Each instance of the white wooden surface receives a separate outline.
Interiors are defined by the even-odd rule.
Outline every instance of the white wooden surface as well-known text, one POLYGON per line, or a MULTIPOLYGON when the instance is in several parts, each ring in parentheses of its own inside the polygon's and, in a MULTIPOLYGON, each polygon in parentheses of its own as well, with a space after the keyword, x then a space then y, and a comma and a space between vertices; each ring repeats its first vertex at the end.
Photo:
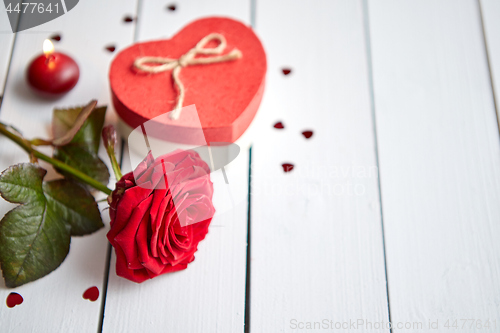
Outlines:
MULTIPOLYGON (((496 320, 497 328, 483 329, 466 327, 466 332, 499 332, 500 262, 500 143, 482 33, 478 3, 471 0, 451 1, 408 1, 386 0, 369 3, 369 12, 372 52, 384 223, 385 227, 391 316, 394 322, 439 320, 441 333, 447 320, 461 319, 496 320)), ((437 331, 424 327, 423 331, 437 331)))
MULTIPOLYGON (((320 322, 322 326, 324 320, 342 323, 360 319, 373 322, 388 321, 388 315, 374 137, 370 104, 368 74, 361 1, 318 1, 313 5, 283 0, 257 2, 256 27, 268 53, 269 69, 268 82, 262 108, 265 124, 254 142, 252 158, 251 247, 251 332, 299 332, 293 328, 307 327, 307 322, 320 322), (281 164, 287 162, 294 164, 294 170, 284 174, 281 164), (300 132, 311 128, 315 134, 307 141, 300 132), (286 129, 278 130, 272 127, 276 121, 282 121, 286 129), (280 70, 284 67, 292 68, 292 73, 285 77, 280 70)), ((389 332, 385 329, 365 330, 360 327, 359 331, 389 332)))
MULTIPOLYGON (((103 332, 243 332, 245 304, 247 210, 247 200, 243 200, 232 210, 214 217, 207 236, 200 244, 193 263, 189 265, 187 270, 161 276, 139 285, 117 276, 115 272, 115 258, 114 251, 111 262, 103 328, 103 332)), ((170 1, 143 1, 139 9, 140 15, 138 22, 138 41, 170 37, 193 19, 214 15, 232 17, 249 24, 250 14, 250 1, 219 0, 195 3, 188 1, 176 1, 176 11, 165 10, 170 1)), ((226 168, 233 192, 235 198, 245 198, 248 190, 248 150, 243 149, 238 157, 226 168)), ((211 175, 212 181, 216 184, 215 195, 225 186, 221 172, 217 171, 211 175)), ((127 166, 128 156, 124 156, 124 171, 130 171, 130 166, 127 166)), ((214 199, 214 206, 222 203, 214 199)))
MULTIPOLYGON (((500 113, 498 109, 498 105, 500 102, 500 1, 492 0, 480 0, 481 11, 484 29, 484 34, 487 50, 489 56, 488 58, 490 67, 491 77, 496 98, 497 116, 497 120, 500 119, 500 113)), ((500 126, 500 120, 499 122, 499 128, 500 126)))
MULTIPOLYGON (((114 43, 118 47, 131 43, 134 29, 133 24, 124 24, 122 20, 124 16, 136 10, 136 0, 117 0, 104 2, 96 0, 87 0, 80 3, 77 10, 71 11, 55 20, 25 32, 18 33, 0 115, 0 121, 15 125, 28 137, 50 137, 50 123, 53 106, 63 107, 87 104, 92 98, 97 98, 101 104, 109 104, 109 91, 107 77, 107 69, 113 55, 104 49, 107 44, 114 43), (80 66, 81 74, 79 82, 73 90, 57 101, 40 99, 31 92, 25 81, 25 69, 31 58, 41 53, 42 41, 54 33, 60 33, 62 38, 59 43, 55 43, 55 49, 73 56, 80 66)), ((0 313, 0 332, 70 332, 76 329, 81 332, 94 332, 98 329, 101 298, 94 303, 84 299, 82 295, 87 288, 96 286, 102 291, 107 244, 105 228, 94 234, 83 237, 73 237, 69 255, 59 268, 44 278, 12 290, 5 288, 2 278, 0 292, 0 299, 5 300, 11 291, 19 292, 24 298, 22 305, 9 309, 3 303, 0 313)), ((25 153, 2 137, 0 141, 0 169, 3 170, 12 164, 29 161, 25 153)), ((0 200, 1 217, 14 206, 0 200)), ((105 211, 101 214, 106 218, 109 212, 105 211)), ((105 154, 100 154, 106 162, 105 154)))

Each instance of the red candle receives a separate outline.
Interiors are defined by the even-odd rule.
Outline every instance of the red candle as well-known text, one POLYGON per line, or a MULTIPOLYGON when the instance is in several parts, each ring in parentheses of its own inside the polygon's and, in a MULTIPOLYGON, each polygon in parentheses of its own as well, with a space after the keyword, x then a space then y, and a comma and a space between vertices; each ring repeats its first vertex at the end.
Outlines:
POLYGON ((45 40, 43 46, 44 54, 37 57, 31 62, 27 72, 27 78, 29 83, 36 91, 51 95, 57 95, 65 93, 72 89, 78 81, 79 77, 79 67, 73 59, 65 54, 54 51, 53 43, 49 40, 45 40))

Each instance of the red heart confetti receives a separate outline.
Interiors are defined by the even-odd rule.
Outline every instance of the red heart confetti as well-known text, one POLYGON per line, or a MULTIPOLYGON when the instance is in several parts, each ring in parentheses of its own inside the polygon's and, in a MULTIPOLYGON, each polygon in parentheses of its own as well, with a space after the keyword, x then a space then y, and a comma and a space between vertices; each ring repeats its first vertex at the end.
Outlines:
POLYGON ((284 129, 284 126, 282 122, 277 122, 274 126, 274 128, 279 129, 284 129))
POLYGON ((167 6, 167 9, 171 11, 175 11, 176 9, 176 5, 174 4, 167 6))
POLYGON ((52 36, 49 38, 55 41, 59 41, 61 40, 61 36, 58 34, 52 36))
POLYGON ((123 20, 125 21, 123 22, 129 23, 134 21, 134 19, 130 16, 126 16, 123 20))
POLYGON ((306 139, 308 139, 313 135, 313 131, 307 130, 308 131, 303 131, 302 134, 306 139))
POLYGON ((86 299, 87 299, 93 302, 97 300, 99 296, 99 291, 97 287, 95 286, 88 288, 83 294, 83 298, 86 299))
POLYGON ((6 303, 9 308, 12 308, 23 303, 23 298, 20 294, 13 292, 9 294, 6 300, 6 303))
POLYGON ((106 49, 107 50, 110 52, 114 52, 116 48, 114 47, 116 46, 109 45, 111 46, 107 46, 106 49))
POLYGON ((294 167, 294 165, 289 163, 284 163, 282 164, 283 170, 286 173, 292 171, 294 167))
POLYGON ((288 68, 283 68, 282 71, 284 75, 288 75, 290 74, 292 70, 288 68))

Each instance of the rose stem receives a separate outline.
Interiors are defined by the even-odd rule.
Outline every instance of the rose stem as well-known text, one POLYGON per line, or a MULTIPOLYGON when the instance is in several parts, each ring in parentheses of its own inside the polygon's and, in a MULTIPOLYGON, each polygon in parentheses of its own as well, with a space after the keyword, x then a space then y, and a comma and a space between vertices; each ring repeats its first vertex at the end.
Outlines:
POLYGON ((32 147, 29 141, 9 131, 6 125, 0 122, 0 133, 4 135, 12 141, 19 145, 23 149, 29 154, 35 157, 45 161, 58 168, 65 171, 70 174, 76 178, 98 190, 108 195, 112 192, 110 189, 98 181, 92 178, 78 170, 58 160, 48 156, 40 152, 32 147))
POLYGON ((112 124, 104 127, 101 134, 103 144, 110 159, 111 165, 117 181, 121 179, 122 175, 120 167, 115 154, 115 146, 117 143, 117 136, 116 131, 112 124))
POLYGON ((120 180, 122 177, 122 173, 114 152, 114 149, 111 150, 113 151, 108 151, 108 155, 109 155, 113 171, 117 180, 120 180))

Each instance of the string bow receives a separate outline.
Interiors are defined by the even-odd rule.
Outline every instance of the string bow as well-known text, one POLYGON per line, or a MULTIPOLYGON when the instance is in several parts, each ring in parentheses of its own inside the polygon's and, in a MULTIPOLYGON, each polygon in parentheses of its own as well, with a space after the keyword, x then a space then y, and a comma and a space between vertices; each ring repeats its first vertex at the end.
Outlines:
POLYGON ((220 55, 225 49, 227 45, 225 37, 218 33, 211 33, 203 38, 191 49, 188 52, 176 59, 161 57, 151 57, 147 56, 138 58, 134 61, 134 66, 138 69, 150 73, 160 73, 165 71, 172 70, 172 76, 175 86, 178 91, 177 101, 174 109, 170 114, 170 118, 175 120, 179 118, 185 95, 185 88, 179 78, 179 74, 182 68, 191 65, 202 65, 230 61, 238 59, 242 57, 241 51, 235 48, 229 53, 225 55, 220 55), (218 46, 211 48, 204 48, 212 40, 219 42, 218 46), (216 55, 209 57, 195 58, 198 55, 216 55))

